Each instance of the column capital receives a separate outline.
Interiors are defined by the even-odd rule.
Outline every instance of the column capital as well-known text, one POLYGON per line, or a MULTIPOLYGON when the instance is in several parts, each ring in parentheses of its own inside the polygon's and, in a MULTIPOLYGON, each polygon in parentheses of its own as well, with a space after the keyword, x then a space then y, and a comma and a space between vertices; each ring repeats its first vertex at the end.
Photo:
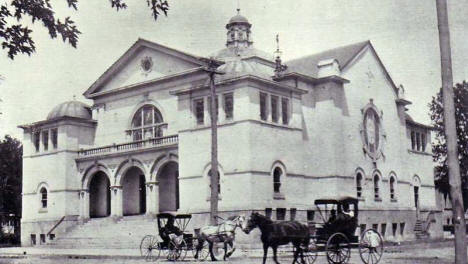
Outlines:
POLYGON ((148 186, 159 185, 159 182, 158 181, 154 181, 152 182, 147 182, 146 185, 148 186))

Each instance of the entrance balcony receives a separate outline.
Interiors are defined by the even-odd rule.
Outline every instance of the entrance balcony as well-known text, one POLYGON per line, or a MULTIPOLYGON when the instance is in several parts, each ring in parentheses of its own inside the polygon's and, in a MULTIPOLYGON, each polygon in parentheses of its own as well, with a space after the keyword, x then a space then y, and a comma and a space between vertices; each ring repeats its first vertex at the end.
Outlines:
POLYGON ((166 148, 173 147, 178 145, 178 135, 171 135, 169 136, 159 137, 125 143, 109 145, 96 148, 84 149, 80 149, 78 152, 78 159, 85 159, 91 157, 106 156, 115 154, 119 155, 124 153, 131 152, 145 151, 162 148, 166 148))

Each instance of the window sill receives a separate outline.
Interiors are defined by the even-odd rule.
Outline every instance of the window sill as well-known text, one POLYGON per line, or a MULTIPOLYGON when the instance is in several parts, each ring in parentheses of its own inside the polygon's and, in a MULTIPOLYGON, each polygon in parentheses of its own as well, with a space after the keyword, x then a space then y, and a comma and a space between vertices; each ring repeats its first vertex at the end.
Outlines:
POLYGON ((274 193, 273 198, 275 200, 285 200, 285 198, 284 194, 280 193, 274 193))
MULTIPOLYGON (((222 196, 220 195, 218 195, 218 201, 221 201, 222 200, 222 196)), ((209 195, 206 199, 206 201, 210 201, 211 199, 211 198, 209 195)))
POLYGON ((397 199, 391 199, 390 202, 395 203, 397 202, 397 199))
POLYGON ((382 202, 382 198, 374 198, 374 201, 378 202, 382 202))

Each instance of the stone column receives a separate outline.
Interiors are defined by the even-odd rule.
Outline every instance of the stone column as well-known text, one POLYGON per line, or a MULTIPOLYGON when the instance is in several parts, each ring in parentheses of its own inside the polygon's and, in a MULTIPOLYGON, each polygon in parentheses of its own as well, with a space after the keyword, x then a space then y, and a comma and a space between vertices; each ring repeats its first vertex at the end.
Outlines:
POLYGON ((152 182, 147 182, 146 187, 147 185, 147 190, 146 195, 147 195, 146 199, 147 203, 147 210, 146 214, 149 216, 153 216, 159 213, 159 183, 156 181, 152 182))
POLYGON ((89 191, 87 190, 82 190, 79 192, 80 206, 80 216, 81 220, 85 220, 90 218, 89 198, 89 191))
POLYGON ((122 191, 122 186, 112 186, 110 187, 111 193, 111 216, 116 218, 124 216, 123 215, 123 210, 122 191))

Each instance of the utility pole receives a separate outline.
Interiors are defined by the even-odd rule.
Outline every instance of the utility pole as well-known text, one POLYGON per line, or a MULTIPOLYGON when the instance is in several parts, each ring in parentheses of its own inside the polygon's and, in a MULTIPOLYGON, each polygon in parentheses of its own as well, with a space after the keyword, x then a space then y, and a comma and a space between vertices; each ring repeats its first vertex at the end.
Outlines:
POLYGON ((450 36, 448 20, 447 4, 447 0, 436 0, 440 50, 441 56, 442 86, 445 132, 447 148, 447 159, 450 191, 452 206, 455 241, 455 264, 467 264, 467 253, 465 237, 466 237, 466 230, 462 197, 459 161, 458 156, 454 101, 453 82, 451 57, 450 36))
POLYGON ((219 63, 214 60, 215 59, 210 58, 208 62, 208 66, 204 70, 209 74, 210 82, 210 113, 211 121, 211 165, 210 188, 211 193, 210 196, 210 222, 213 226, 217 224, 218 207, 219 180, 217 149, 217 106, 216 102, 217 97, 215 87, 215 83, 214 79, 216 74, 223 74, 225 73, 217 70, 219 63))

